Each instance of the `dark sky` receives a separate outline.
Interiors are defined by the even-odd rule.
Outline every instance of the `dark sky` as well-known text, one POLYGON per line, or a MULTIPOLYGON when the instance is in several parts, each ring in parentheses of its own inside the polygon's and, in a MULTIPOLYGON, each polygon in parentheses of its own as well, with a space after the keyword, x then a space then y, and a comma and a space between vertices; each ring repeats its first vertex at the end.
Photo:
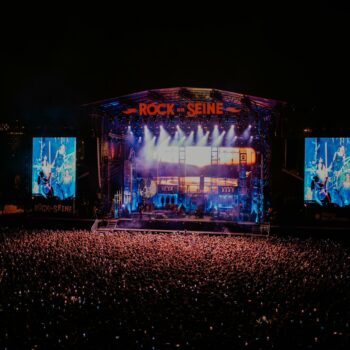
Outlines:
POLYGON ((213 12, 209 11, 194 17, 181 11, 159 17, 145 16, 128 11, 111 11, 107 8, 86 14, 79 13, 71 14, 53 10, 46 14, 38 13, 12 13, 1 22, 3 51, 2 77, 5 120, 20 119, 27 123, 36 122, 59 122, 68 123, 73 120, 80 104, 147 89, 180 86, 207 87, 223 89, 287 101, 303 111, 311 121, 319 120, 325 123, 343 123, 342 118, 348 117, 347 101, 349 93, 350 62, 349 45, 350 22, 349 13, 335 5, 321 5, 304 11, 285 9, 278 13, 245 12, 222 10, 213 12), (331 114, 332 120, 326 122, 331 114))

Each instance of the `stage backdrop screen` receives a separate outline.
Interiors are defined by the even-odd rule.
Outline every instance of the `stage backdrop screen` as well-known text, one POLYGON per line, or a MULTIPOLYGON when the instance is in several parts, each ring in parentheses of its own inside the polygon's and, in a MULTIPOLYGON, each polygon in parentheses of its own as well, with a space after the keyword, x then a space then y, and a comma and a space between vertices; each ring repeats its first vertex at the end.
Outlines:
POLYGON ((333 204, 340 207, 350 206, 350 138, 305 138, 305 152, 304 175, 304 199, 305 203, 317 203, 323 206, 333 204))
POLYGON ((58 200, 75 199, 76 185, 76 137, 33 137, 32 162, 32 195, 36 197, 47 198, 54 198, 58 200))

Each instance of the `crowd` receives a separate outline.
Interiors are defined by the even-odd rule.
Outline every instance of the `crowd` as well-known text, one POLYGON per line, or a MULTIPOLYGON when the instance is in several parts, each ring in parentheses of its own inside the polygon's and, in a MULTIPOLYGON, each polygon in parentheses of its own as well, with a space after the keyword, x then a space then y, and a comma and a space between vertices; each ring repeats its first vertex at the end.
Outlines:
POLYGON ((306 240, 294 239, 209 236, 190 234, 161 234, 134 232, 104 233, 75 230, 70 231, 38 230, 1 230, 0 236, 0 349, 228 349, 287 349, 338 349, 347 348, 350 342, 350 250, 348 246, 331 240, 306 240))

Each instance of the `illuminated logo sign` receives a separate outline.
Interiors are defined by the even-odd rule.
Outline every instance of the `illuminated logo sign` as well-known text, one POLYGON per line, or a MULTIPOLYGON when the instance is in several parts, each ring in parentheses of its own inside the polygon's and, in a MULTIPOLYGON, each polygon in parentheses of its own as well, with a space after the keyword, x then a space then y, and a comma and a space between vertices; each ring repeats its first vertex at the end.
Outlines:
POLYGON ((235 190, 235 187, 233 186, 218 186, 218 190, 219 194, 233 194, 235 190))
POLYGON ((236 113, 240 111, 240 109, 233 107, 227 107, 225 110, 222 102, 190 102, 180 106, 176 105, 173 103, 139 103, 138 109, 136 108, 129 108, 123 111, 124 114, 130 114, 134 113, 140 116, 157 116, 155 115, 163 116, 167 115, 168 116, 179 114, 185 115, 188 117, 192 117, 200 115, 223 115, 225 111, 233 113, 236 113))
POLYGON ((74 210, 73 205, 71 204, 64 204, 66 205, 60 204, 55 204, 49 203, 45 204, 39 203, 34 205, 33 209, 35 212, 46 213, 66 213, 73 214, 74 210))
POLYGON ((177 185, 158 185, 158 191, 159 193, 172 194, 177 193, 177 185))

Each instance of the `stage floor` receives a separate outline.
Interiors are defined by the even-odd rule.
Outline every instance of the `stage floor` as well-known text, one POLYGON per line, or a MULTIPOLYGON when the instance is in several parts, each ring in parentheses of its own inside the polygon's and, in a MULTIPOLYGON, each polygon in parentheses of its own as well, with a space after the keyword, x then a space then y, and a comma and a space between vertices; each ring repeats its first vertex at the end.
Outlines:
POLYGON ((260 225, 253 222, 239 222, 239 223, 230 221, 214 220, 211 218, 206 217, 202 218, 195 218, 187 217, 183 218, 149 219, 143 217, 138 219, 134 218, 117 219, 105 220, 97 220, 94 225, 93 230, 104 231, 132 230, 137 231, 176 232, 187 232, 210 233, 222 234, 237 233, 243 234, 260 233, 260 225))

